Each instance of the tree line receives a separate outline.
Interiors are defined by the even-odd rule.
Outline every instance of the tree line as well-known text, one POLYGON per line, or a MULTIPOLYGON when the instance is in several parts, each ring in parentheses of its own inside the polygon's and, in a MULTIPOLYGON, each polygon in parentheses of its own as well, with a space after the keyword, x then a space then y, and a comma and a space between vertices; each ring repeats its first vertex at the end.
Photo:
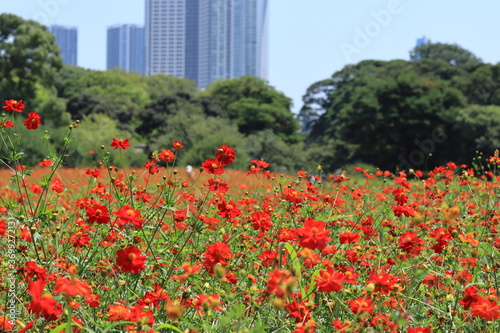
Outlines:
POLYGON ((179 157, 178 164, 198 166, 213 152, 213 148, 225 144, 233 146, 239 154, 234 167, 245 169, 251 159, 265 159, 277 172, 294 172, 300 169, 314 171, 318 164, 330 172, 354 163, 365 163, 385 169, 422 169, 450 161, 469 163, 478 149, 488 154, 499 147, 500 103, 499 83, 500 66, 484 63, 470 52, 456 45, 427 43, 410 51, 410 60, 377 61, 372 60, 346 66, 329 78, 312 84, 305 93, 303 107, 297 116, 291 111, 292 101, 265 81, 251 76, 215 82, 204 91, 198 91, 194 82, 161 74, 148 77, 120 71, 96 71, 63 64, 53 35, 39 23, 8 14, 0 14, 0 99, 23 99, 28 108, 41 114, 43 125, 53 136, 43 141, 37 133, 24 131, 26 164, 34 164, 46 157, 50 149, 57 149, 58 141, 68 124, 80 120, 67 161, 68 166, 95 164, 100 158, 100 146, 109 144, 113 138, 127 138, 140 149, 129 149, 122 160, 131 165, 142 165, 149 154, 167 147, 174 140, 184 141, 185 151, 179 157))

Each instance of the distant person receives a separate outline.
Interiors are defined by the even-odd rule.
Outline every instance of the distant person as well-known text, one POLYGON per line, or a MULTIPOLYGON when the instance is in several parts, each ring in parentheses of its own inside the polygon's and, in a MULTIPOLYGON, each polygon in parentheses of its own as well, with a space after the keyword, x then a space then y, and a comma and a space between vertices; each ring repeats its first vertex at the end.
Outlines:
POLYGON ((187 165, 186 168, 186 172, 189 179, 189 180, 193 180, 194 178, 194 174, 193 169, 191 165, 187 165))

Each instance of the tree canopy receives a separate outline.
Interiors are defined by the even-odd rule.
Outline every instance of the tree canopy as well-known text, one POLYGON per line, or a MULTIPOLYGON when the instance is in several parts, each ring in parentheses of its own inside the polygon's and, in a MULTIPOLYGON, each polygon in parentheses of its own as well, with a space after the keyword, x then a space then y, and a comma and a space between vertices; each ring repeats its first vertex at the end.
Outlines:
POLYGON ((59 54, 60 50, 53 35, 44 26, 33 20, 25 20, 15 15, 4 13, 0 15, 0 99, 22 99, 26 101, 35 99, 37 84, 45 86, 52 86, 54 77, 62 65, 62 60, 59 54))

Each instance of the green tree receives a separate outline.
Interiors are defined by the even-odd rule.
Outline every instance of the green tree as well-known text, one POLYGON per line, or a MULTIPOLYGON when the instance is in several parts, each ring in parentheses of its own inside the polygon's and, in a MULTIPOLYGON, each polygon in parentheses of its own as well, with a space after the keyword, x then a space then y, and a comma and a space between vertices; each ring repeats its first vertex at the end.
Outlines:
POLYGON ((299 139, 297 135, 298 126, 298 122, 291 111, 292 104, 291 99, 277 91, 264 80, 250 76, 245 76, 240 78, 217 81, 207 88, 201 95, 204 96, 209 96, 213 98, 212 106, 216 105, 221 109, 226 110, 228 118, 235 122, 238 126, 240 132, 247 135, 267 129, 271 130, 287 142, 295 142, 299 139))
POLYGON ((428 42, 416 47, 410 51, 410 60, 413 62, 423 59, 440 59, 452 65, 467 71, 471 71, 478 67, 482 63, 481 59, 476 57, 473 53, 463 48, 456 44, 432 43, 428 42))
POLYGON ((53 35, 42 25, 32 20, 25 20, 17 16, 5 13, 0 15, 0 99, 22 99, 29 102, 35 98, 37 84, 49 87, 53 86, 55 75, 62 65, 62 60, 59 54, 60 51, 53 35))
POLYGON ((383 168, 394 169, 399 159, 409 156, 411 152, 419 149, 419 144, 434 134, 443 132, 452 116, 454 109, 465 105, 465 99, 462 93, 434 75, 422 75, 412 64, 405 61, 397 60, 388 62, 377 62, 369 61, 346 67, 340 72, 333 75, 335 86, 329 99, 331 100, 329 108, 314 127, 309 137, 310 142, 323 148, 335 151, 333 160, 322 161, 327 167, 334 168, 346 163, 359 161, 372 164, 383 168))

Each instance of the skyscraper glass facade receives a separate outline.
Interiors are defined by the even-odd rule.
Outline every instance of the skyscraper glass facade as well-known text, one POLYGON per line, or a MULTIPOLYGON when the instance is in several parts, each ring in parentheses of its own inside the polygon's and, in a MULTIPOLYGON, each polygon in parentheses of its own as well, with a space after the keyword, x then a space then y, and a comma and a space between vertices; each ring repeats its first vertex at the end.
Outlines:
POLYGON ((268 32, 267 23, 267 0, 146 0, 146 75, 161 73, 190 79, 196 81, 199 88, 204 88, 216 80, 251 75, 267 79, 267 36, 268 32))
POLYGON ((110 70, 118 68, 128 72, 136 72, 140 74, 145 74, 145 51, 144 30, 143 26, 125 24, 108 27, 107 34, 107 69, 110 70))
POLYGON ((52 25, 49 29, 50 32, 54 34, 56 41, 60 48, 61 52, 61 56, 65 64, 77 66, 77 53, 78 35, 76 27, 71 27, 56 25, 52 25))

